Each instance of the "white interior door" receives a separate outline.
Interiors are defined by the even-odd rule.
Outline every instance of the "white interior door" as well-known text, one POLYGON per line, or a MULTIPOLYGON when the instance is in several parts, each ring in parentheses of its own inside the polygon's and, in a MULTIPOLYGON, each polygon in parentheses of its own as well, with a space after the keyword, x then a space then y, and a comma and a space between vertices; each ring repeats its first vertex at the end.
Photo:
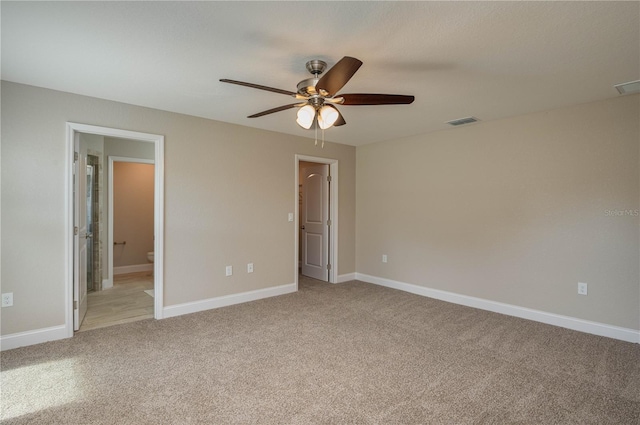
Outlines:
POLYGON ((87 156, 86 149, 81 149, 79 137, 76 137, 75 144, 75 152, 78 154, 77 159, 74 163, 74 257, 74 293, 73 297, 74 303, 74 330, 78 330, 86 314, 87 308, 87 240, 93 236, 87 232, 87 190, 91 190, 91 187, 87 185, 87 156))
POLYGON ((303 192, 302 196, 301 229, 302 259, 301 264, 302 274, 320 280, 328 281, 329 211, 329 167, 326 163, 305 168, 302 179, 303 192))

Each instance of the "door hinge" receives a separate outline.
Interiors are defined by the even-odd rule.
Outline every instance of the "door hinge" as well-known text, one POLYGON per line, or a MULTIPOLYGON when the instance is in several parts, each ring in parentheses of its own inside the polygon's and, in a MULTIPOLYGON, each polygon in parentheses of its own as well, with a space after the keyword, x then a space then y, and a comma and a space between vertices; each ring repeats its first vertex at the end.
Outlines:
POLYGON ((78 301, 75 301, 74 299, 73 305, 73 309, 76 310, 78 309, 78 301))
POLYGON ((327 270, 331 270, 331 264, 327 264, 327 270))
POLYGON ((332 179, 330 175, 328 176, 327 177, 327 181, 330 182, 332 181, 332 179))
POLYGON ((79 157, 79 153, 78 152, 74 152, 74 162, 78 161, 79 157))
POLYGON ((331 219, 328 219, 327 222, 327 226, 331 226, 331 219))
POLYGON ((77 226, 75 226, 74 229, 74 235, 78 235, 78 232, 79 230, 77 226))

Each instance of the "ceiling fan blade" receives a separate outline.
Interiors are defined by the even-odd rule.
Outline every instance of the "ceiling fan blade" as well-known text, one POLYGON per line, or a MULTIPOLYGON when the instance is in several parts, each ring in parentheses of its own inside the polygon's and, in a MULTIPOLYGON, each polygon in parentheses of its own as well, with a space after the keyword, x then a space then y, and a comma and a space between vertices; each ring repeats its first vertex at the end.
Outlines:
POLYGON ((254 118, 259 117, 273 113, 282 111, 293 108, 295 107, 304 105, 305 103, 301 104, 299 103, 295 103, 293 104, 285 105, 267 110, 248 116, 248 118, 254 118))
POLYGON ((338 117, 334 124, 333 125, 334 127, 339 126, 345 125, 346 123, 341 113, 336 109, 338 112, 338 117))
POLYGON ((343 105, 377 105, 400 104, 410 104, 415 100, 414 96, 390 94, 370 94, 343 94, 339 95, 344 99, 343 105))
POLYGON ((328 96, 332 96, 340 90, 351 78, 356 72, 362 64, 362 62, 356 58, 345 56, 339 61, 329 70, 322 76, 316 85, 318 91, 322 90, 326 92, 328 96))
POLYGON ((248 87, 278 93, 295 97, 296 93, 295 92, 279 89, 266 86, 250 83, 235 80, 225 79, 220 79, 221 82, 229 83, 248 87))

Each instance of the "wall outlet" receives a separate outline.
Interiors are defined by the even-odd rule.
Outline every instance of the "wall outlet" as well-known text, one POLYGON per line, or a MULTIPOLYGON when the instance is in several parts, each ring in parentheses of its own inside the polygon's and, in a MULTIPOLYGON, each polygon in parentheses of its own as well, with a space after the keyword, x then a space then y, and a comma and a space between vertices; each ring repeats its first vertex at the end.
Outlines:
POLYGON ((587 295, 588 291, 588 287, 587 283, 578 282, 578 294, 583 295, 587 295))
POLYGON ((1 295, 1 300, 2 298, 1 305, 3 307, 8 307, 13 306, 13 293, 5 293, 1 295))
POLYGON ((387 263, 387 261, 388 259, 386 254, 383 254, 382 257, 382 261, 383 263, 387 263))
POLYGON ((253 273, 254 269, 253 263, 248 263, 247 266, 247 273, 253 273))
POLYGON ((226 276, 231 276, 233 274, 233 270, 232 266, 226 266, 226 276))
POLYGON ((289 222, 293 222, 294 220, 294 214, 292 213, 288 213, 288 220, 289 222))

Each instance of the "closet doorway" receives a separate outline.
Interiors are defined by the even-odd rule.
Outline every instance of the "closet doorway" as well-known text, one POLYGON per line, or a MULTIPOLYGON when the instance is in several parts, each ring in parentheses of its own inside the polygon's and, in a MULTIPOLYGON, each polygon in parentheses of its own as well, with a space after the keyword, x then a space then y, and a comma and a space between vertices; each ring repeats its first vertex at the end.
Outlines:
POLYGON ((338 172, 338 160, 304 155, 295 155, 295 162, 296 202, 294 215, 296 224, 295 241, 296 254, 295 271, 295 281, 297 286, 299 278, 299 270, 305 276, 332 283, 338 283, 338 189, 339 185, 338 172))

